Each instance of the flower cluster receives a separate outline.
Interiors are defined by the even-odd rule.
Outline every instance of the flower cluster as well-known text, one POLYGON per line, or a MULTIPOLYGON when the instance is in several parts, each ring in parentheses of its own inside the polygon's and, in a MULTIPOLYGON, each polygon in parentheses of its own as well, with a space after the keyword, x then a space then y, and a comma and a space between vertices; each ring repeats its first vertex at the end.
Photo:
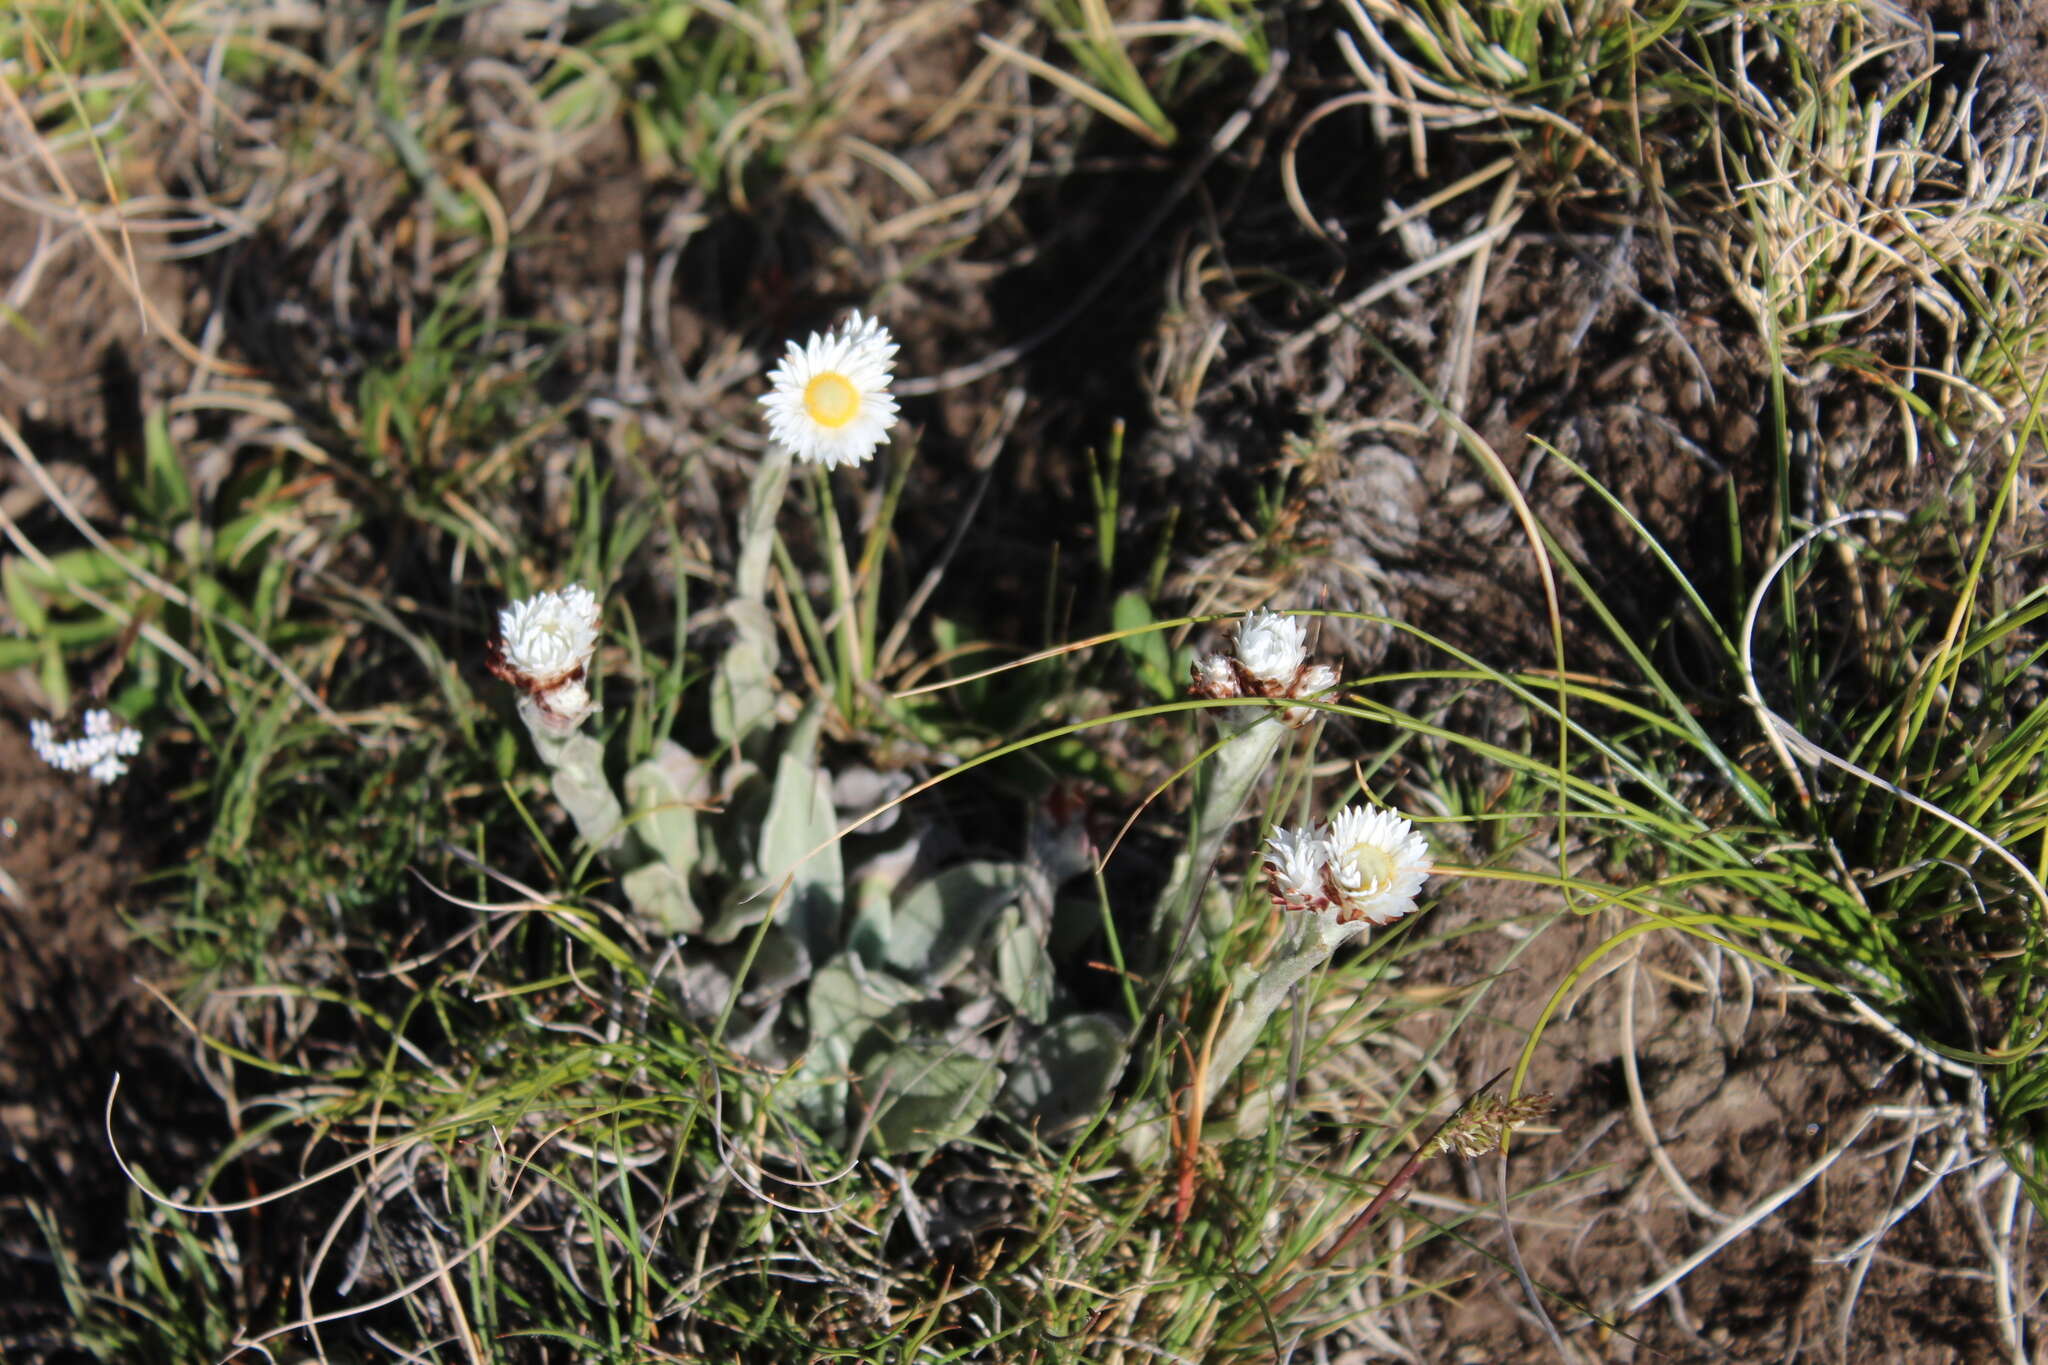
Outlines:
MULTIPOLYGON (((1335 687, 1341 678, 1333 666, 1307 662, 1306 631, 1300 619, 1261 608, 1247 614, 1237 626, 1235 655, 1212 655, 1199 659, 1192 667, 1191 691, 1194 695, 1213 700, 1253 697, 1304 699, 1335 687)), ((1313 718, 1313 708, 1299 706, 1284 708, 1280 718, 1292 728, 1301 728, 1313 718)))
POLYGON ((829 467, 859 464, 870 458, 898 419, 897 403, 889 391, 897 345, 885 327, 856 311, 844 326, 822 336, 814 332, 804 346, 790 341, 781 364, 768 374, 772 390, 761 398, 773 439, 801 459, 829 467))
POLYGON ((1508 1135, 1545 1117, 1552 1109, 1552 1096, 1547 1092, 1536 1092, 1504 1102, 1487 1095, 1476 1096, 1447 1122, 1425 1150, 1425 1155, 1457 1154, 1467 1159, 1475 1159, 1498 1148, 1508 1135))
POLYGON ((1275 832, 1269 840, 1265 868, 1270 893, 1280 909, 1317 914, 1336 924, 1388 925, 1414 911, 1429 869, 1427 844, 1404 817, 1370 806, 1348 806, 1324 826, 1275 832))
POLYGON ((552 731, 563 734, 573 731, 596 708, 586 686, 587 667, 598 642, 599 602, 579 584, 572 584, 557 592, 543 592, 500 611, 498 636, 492 641, 487 662, 492 674, 520 689, 552 731))
POLYGON ((83 737, 60 741, 56 739, 54 727, 47 721, 39 719, 30 722, 30 741, 34 752, 50 766, 66 772, 84 771, 101 784, 110 784, 129 771, 125 759, 138 753, 143 740, 139 732, 118 723, 108 710, 96 709, 83 715, 83 737))

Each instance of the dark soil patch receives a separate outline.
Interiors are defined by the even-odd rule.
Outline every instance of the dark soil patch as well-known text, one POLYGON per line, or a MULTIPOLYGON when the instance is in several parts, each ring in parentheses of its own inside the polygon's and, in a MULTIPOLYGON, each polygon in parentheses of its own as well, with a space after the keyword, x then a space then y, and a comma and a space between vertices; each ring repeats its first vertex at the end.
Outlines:
POLYGON ((1908 10, 1926 17, 1938 32, 1954 34, 1965 51, 1956 55, 1961 66, 1973 66, 1979 57, 1987 63, 1998 95, 2020 101, 2048 100, 2048 12, 2032 0, 1909 0, 1908 10))
POLYGON ((176 1149, 186 1157, 213 1125, 184 1126, 184 1062, 169 1055, 165 1037, 131 978, 148 955, 133 943, 122 920, 132 879, 144 866, 144 852, 123 826, 119 804, 82 778, 53 771, 35 757, 22 730, 5 723, 0 728, 0 865, 12 887, 0 893, 0 970, 5 989, 0 1027, 0 1281, 0 1355, 37 1359, 37 1350, 64 1339, 65 1314, 52 1257, 74 1255, 88 1265, 101 1264, 124 1243, 129 1187, 108 1153, 102 1117, 113 1076, 124 1075, 123 1118, 146 1115, 139 1146, 144 1155, 176 1149), (66 1245, 53 1249, 35 1222, 34 1209, 50 1215, 66 1245))

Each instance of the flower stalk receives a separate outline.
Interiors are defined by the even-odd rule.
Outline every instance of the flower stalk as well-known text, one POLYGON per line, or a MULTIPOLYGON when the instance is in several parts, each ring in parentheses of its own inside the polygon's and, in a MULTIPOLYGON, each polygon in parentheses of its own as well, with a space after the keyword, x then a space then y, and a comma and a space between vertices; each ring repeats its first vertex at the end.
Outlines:
MULTIPOLYGON (((1197 910, 1202 886, 1220 850, 1224 834, 1242 811, 1289 729, 1299 729, 1314 717, 1313 707, 1291 706, 1256 715, 1221 744, 1197 791, 1190 839, 1175 860, 1165 889, 1155 904, 1148 941, 1154 964, 1170 961, 1185 942, 1190 961, 1203 949, 1197 910)), ((1299 618, 1261 609, 1245 614, 1236 627, 1233 653, 1204 656, 1191 667, 1191 695, 1213 700, 1261 697, 1278 701, 1302 700, 1335 687, 1340 677, 1332 666, 1308 662, 1306 630, 1299 618)))
POLYGON ((623 826, 623 811, 603 772, 603 745, 580 731, 584 721, 598 708, 587 687, 588 668, 598 642, 600 610, 596 597, 581 585, 572 583, 558 592, 547 591, 509 605, 499 615, 499 631, 488 649, 487 667, 519 692, 518 712, 532 739, 538 756, 552 770, 551 787, 590 848, 610 848, 623 826))

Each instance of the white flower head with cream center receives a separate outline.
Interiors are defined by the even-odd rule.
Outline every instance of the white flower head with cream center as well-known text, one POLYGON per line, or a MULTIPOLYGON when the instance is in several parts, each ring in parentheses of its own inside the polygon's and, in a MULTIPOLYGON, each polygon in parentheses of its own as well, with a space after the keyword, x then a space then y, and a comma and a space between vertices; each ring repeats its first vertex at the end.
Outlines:
POLYGON ((1329 879, 1344 921, 1363 921, 1380 927, 1389 924, 1412 912, 1429 870, 1427 844, 1406 819, 1392 812, 1368 806, 1348 806, 1331 819, 1327 836, 1331 849, 1329 879))
POLYGON ((577 583, 556 592, 543 592, 501 610, 499 619, 504 661, 538 691, 556 687, 585 669, 596 648, 599 607, 594 595, 577 583))
POLYGON ((96 709, 84 713, 82 737, 61 741, 56 738, 54 727, 46 720, 37 719, 30 722, 30 746, 44 762, 57 769, 69 772, 85 771, 100 784, 110 784, 129 771, 125 759, 138 753, 143 740, 140 733, 119 723, 109 711, 96 709))
POLYGON ((805 346, 791 341, 780 364, 768 374, 772 390, 762 397, 773 439, 797 457, 828 467, 859 464, 871 457, 898 419, 898 405, 889 391, 897 345, 885 327, 856 311, 841 328, 823 335, 813 333, 805 346))
POLYGON ((1271 687, 1285 691, 1293 684, 1307 656, 1305 628, 1298 619, 1261 608, 1247 614, 1238 625, 1236 657, 1255 678, 1271 687))

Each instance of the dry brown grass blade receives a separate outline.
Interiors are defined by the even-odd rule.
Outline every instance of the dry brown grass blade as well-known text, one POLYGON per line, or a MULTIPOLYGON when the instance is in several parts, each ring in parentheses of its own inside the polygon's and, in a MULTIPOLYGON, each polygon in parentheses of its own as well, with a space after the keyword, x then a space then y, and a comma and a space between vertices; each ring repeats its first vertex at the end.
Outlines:
MULTIPOLYGON (((122 228, 123 252, 116 251, 64 171, 52 147, 38 134, 34 120, 10 81, 0 80, 0 93, 4 93, 6 107, 29 140, 66 207, 105 266, 130 293, 145 321, 191 365, 211 372, 244 377, 256 374, 252 368, 210 356, 191 342, 142 287, 132 245, 124 223, 122 228)), ((109 194, 118 194, 110 183, 109 194)))

